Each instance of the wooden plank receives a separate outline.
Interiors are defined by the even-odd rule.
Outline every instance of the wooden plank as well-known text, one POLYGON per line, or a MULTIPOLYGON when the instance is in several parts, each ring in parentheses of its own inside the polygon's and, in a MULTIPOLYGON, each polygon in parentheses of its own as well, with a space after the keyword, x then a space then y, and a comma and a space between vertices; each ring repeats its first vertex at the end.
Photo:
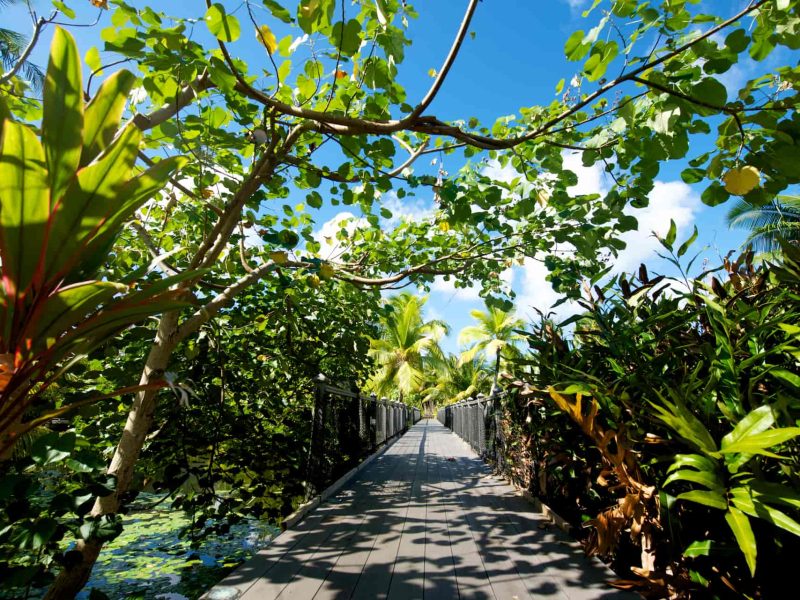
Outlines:
POLYGON ((409 441, 401 447, 405 454, 402 458, 407 464, 407 468, 399 473, 396 485, 400 493, 397 498, 397 508, 391 521, 387 523, 382 532, 376 536, 375 544, 366 561, 358 581, 353 590, 351 598, 358 599, 386 598, 391 585, 395 563, 411 505, 415 502, 419 484, 418 480, 421 470, 424 466, 424 447, 427 425, 422 421, 405 436, 409 441))
POLYGON ((296 527, 280 535, 273 544, 224 581, 242 590, 244 600, 360 598, 364 599, 463 598, 520 600, 545 597, 560 600, 628 599, 636 596, 607 587, 608 571, 582 555, 581 549, 537 512, 502 479, 495 476, 464 442, 436 421, 421 421, 355 478, 296 527))
POLYGON ((521 600, 531 598, 526 587, 509 556, 505 542, 498 530, 500 523, 492 513, 490 505, 486 502, 481 489, 485 484, 481 477, 485 473, 482 469, 482 463, 472 458, 475 454, 452 433, 447 447, 455 460, 449 463, 453 472, 454 479, 459 483, 456 492, 462 506, 464 525, 469 531, 478 550, 479 555, 489 581, 494 597, 521 600))
POLYGON ((423 595, 427 598, 456 598, 459 594, 455 566, 450 537, 448 511, 453 509, 450 505, 453 500, 452 491, 447 482, 440 430, 436 428, 430 430, 426 457, 428 468, 426 519, 425 567, 423 595))

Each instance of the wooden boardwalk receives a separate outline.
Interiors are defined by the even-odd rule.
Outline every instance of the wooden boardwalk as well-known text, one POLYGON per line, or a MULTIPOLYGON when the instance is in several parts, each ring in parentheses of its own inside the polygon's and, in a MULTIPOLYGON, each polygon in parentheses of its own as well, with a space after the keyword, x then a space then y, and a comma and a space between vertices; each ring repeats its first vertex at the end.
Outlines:
POLYGON ((614 576, 600 562, 585 558, 581 549, 500 479, 455 435, 435 420, 422 420, 347 485, 295 527, 279 535, 272 544, 234 572, 205 597, 210 598, 242 598, 248 600, 357 598, 362 599, 469 598, 581 600, 639 598, 611 588, 604 582, 614 576))

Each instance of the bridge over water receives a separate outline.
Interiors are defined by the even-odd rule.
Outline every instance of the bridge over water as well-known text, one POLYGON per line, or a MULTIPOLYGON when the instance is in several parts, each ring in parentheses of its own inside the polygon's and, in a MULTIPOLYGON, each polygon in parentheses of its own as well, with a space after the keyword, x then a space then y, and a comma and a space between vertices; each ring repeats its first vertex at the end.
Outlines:
POLYGON ((638 598, 610 587, 606 583, 615 576, 598 561, 586 558, 581 549, 502 479, 493 475, 483 462, 463 441, 436 420, 422 420, 368 465, 353 480, 294 527, 280 534, 273 542, 208 593, 204 598, 239 598, 247 600, 357 598, 370 599, 469 598, 581 600, 638 598))

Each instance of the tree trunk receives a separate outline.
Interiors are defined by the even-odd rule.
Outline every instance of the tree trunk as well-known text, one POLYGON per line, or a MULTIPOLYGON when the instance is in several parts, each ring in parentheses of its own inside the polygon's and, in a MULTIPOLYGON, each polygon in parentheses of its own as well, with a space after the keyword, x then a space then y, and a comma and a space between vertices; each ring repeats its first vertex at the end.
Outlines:
POLYGON ((492 388, 490 394, 491 395, 495 394, 498 388, 498 383, 500 367, 501 359, 501 352, 502 351, 498 350, 496 356, 496 363, 495 367, 494 378, 492 388))
MULTIPOLYGON (((157 390, 145 390, 137 393, 130 410, 125 427, 109 467, 106 473, 116 476, 117 482, 115 492, 105 497, 97 499, 91 513, 94 516, 113 514, 120 509, 120 498, 129 488, 133 478, 134 468, 152 423, 156 404, 157 390)), ((105 542, 91 537, 85 540, 79 540, 76 549, 83 554, 81 562, 60 572, 46 594, 45 600, 60 600, 74 597, 85 585, 105 542)), ((175 335, 178 323, 178 313, 174 311, 163 314, 160 320, 157 333, 147 358, 139 384, 146 384, 162 375, 167 366, 176 344, 175 335)))

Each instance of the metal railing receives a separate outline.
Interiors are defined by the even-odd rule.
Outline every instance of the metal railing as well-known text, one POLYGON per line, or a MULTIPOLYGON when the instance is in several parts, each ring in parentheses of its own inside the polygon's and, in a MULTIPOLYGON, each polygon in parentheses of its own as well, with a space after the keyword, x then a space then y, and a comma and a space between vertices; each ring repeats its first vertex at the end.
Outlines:
POLYGON ((329 384, 324 376, 319 376, 315 381, 315 396, 310 444, 307 465, 307 480, 310 486, 309 494, 316 493, 396 436, 400 435, 421 418, 420 409, 384 398, 378 399, 374 394, 366 397, 355 391, 348 390, 329 384))
POLYGON ((505 393, 499 392, 488 397, 482 394, 444 407, 437 411, 437 419, 465 441, 480 456, 485 459, 497 459, 497 451, 498 443, 502 443, 501 434, 499 427, 499 401, 505 393))

